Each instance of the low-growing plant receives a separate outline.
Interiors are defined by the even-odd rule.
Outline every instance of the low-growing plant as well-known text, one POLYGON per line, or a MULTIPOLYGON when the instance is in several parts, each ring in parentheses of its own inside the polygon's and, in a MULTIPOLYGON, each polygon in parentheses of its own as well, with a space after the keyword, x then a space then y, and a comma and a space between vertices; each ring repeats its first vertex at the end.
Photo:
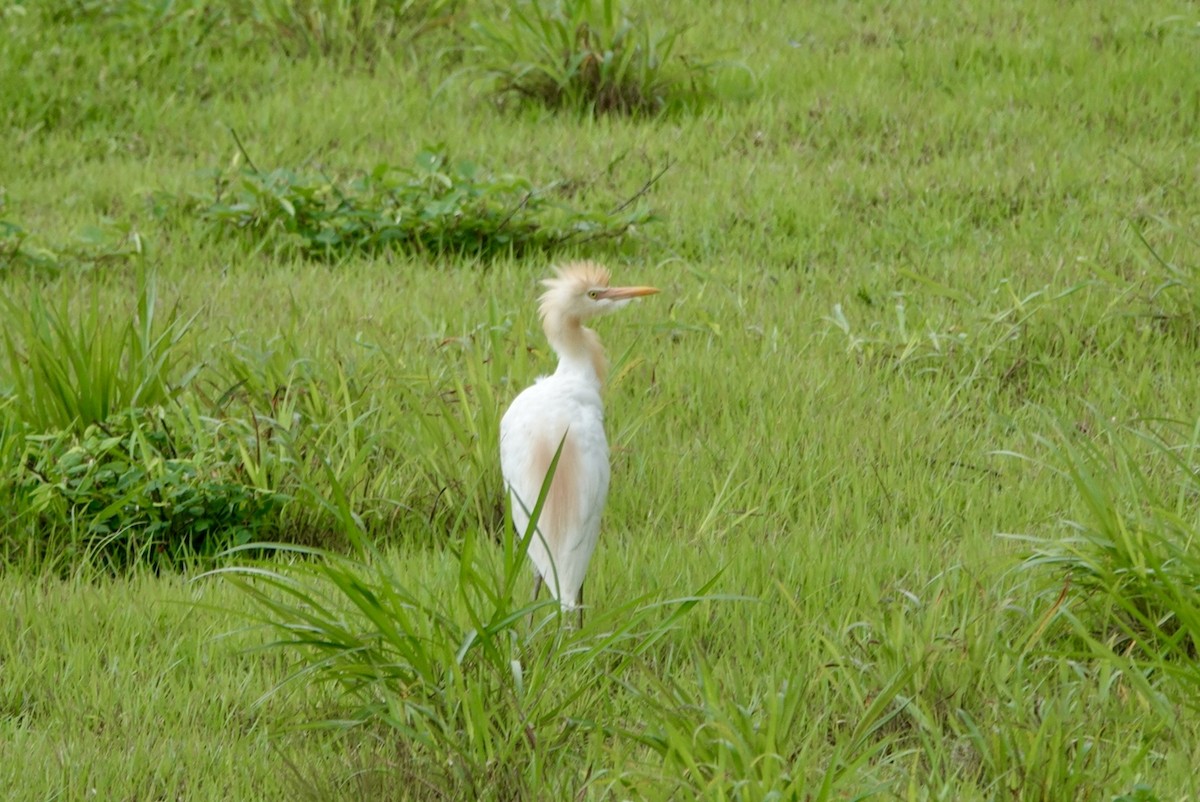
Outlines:
POLYGON ((1028 539, 1034 550, 1025 563, 1026 568, 1053 571, 1055 584, 1046 592, 1055 594, 1065 579, 1073 603, 1062 606, 1061 615, 1072 624, 1075 633, 1100 652, 1132 658, 1136 664, 1175 678, 1182 684, 1173 689, 1191 705, 1200 696, 1200 674, 1196 660, 1200 650, 1200 560, 1195 548, 1200 536, 1200 426, 1180 424, 1155 432, 1099 423, 1100 430, 1086 435, 1065 426, 1056 440, 1048 444, 1050 464, 1070 479, 1086 516, 1069 522, 1071 533, 1065 537, 1028 539))
POLYGON ((50 247, 38 244, 36 238, 20 225, 0 219, 0 275, 19 269, 40 273, 56 274, 68 269, 84 270, 128 262, 143 255, 143 243, 140 235, 127 224, 119 224, 108 220, 81 230, 75 234, 74 241, 50 247))
POLYGON ((452 160, 445 151, 436 147, 419 153, 411 169, 382 164, 354 180, 342 181, 284 170, 263 172, 251 166, 243 171, 230 189, 220 180, 212 197, 198 199, 202 215, 218 229, 247 232, 257 247, 293 248, 307 257, 334 260, 355 253, 373 253, 393 249, 421 253, 485 256, 549 250, 594 240, 620 238, 651 218, 648 212, 624 203, 610 212, 577 210, 555 198, 555 186, 537 187, 522 177, 492 174, 471 161, 452 160))
POLYGON ((480 63, 479 68, 500 98, 511 96, 556 108, 568 108, 595 113, 647 114, 659 112, 671 106, 698 103, 711 96, 713 63, 676 53, 685 28, 657 29, 644 19, 631 20, 618 0, 525 0, 480 14, 467 29, 469 47, 480 63))
POLYGON ((160 405, 168 401, 191 374, 176 378, 176 368, 182 356, 178 347, 191 322, 182 320, 174 308, 160 320, 154 279, 141 275, 138 281, 135 310, 127 318, 102 305, 96 287, 78 310, 66 286, 56 299, 45 299, 36 291, 26 303, 7 294, 0 295, 0 307, 6 316, 3 338, 7 358, 0 368, 0 397, 10 398, 12 414, 33 431, 82 430, 127 409, 160 405))
POLYGON ((444 449, 444 443, 423 440, 416 410, 404 407, 412 377, 395 375, 386 361, 373 359, 362 363, 341 360, 321 361, 300 357, 293 342, 281 336, 257 347, 233 340, 212 357, 210 368, 193 386, 195 396, 211 416, 240 431, 239 452, 248 479, 258 488, 286 494, 290 500, 282 514, 292 535, 287 541, 329 547, 346 545, 334 520, 319 500, 329 495, 328 476, 337 478, 356 516, 373 537, 392 538, 401 530, 407 536, 420 531, 433 515, 429 507, 415 508, 419 501, 431 501, 423 491, 424 479, 413 466, 425 459, 424 451, 444 449), (403 420, 403 425, 388 425, 392 417, 403 420), (409 525, 396 525, 404 517, 409 525))
MULTIPOLYGON (((342 703, 331 717, 316 724, 328 728, 365 728, 392 734, 397 743, 400 781, 427 790, 429 798, 567 798, 582 792, 596 766, 585 763, 583 749, 598 729, 575 719, 620 690, 620 677, 644 654, 667 635, 702 595, 661 603, 639 598, 612 609, 593 612, 587 628, 571 629, 553 599, 522 604, 530 578, 526 562, 527 543, 506 526, 499 551, 477 529, 467 533, 444 574, 425 585, 412 582, 366 538, 336 477, 329 477, 335 494, 327 501, 357 549, 355 556, 277 545, 248 544, 244 549, 261 547, 301 559, 288 566, 233 566, 215 571, 243 590, 258 610, 252 616, 279 634, 272 647, 286 649, 300 664, 290 681, 332 685, 342 692, 342 703)), ((532 516, 535 523, 550 483, 547 478, 532 516)))
POLYGON ((282 497, 251 487, 243 474, 236 444, 216 423, 154 409, 130 409, 91 424, 80 433, 72 429, 27 436, 20 481, 23 505, 39 518, 42 536, 49 542, 60 541, 66 551, 123 570, 139 564, 165 564, 213 553, 273 533, 282 497))

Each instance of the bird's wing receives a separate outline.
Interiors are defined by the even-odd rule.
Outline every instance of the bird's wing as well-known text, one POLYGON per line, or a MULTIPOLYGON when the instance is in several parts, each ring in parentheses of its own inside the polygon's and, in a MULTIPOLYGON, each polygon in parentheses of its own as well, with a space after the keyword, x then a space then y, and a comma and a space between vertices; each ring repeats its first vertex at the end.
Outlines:
MULTIPOLYGON (((515 399, 501 421, 500 448, 501 467, 505 485, 510 497, 514 528, 518 536, 524 537, 529 526, 531 514, 536 505, 549 464, 567 427, 566 422, 547 412, 545 393, 541 392, 537 384, 523 392, 515 399), (549 459, 545 454, 549 448, 549 459)), ((552 574, 548 548, 549 534, 549 517, 545 508, 538 526, 542 536, 530 544, 529 555, 540 575, 545 576, 552 574)))
POLYGON ((608 452, 599 405, 573 403, 570 397, 564 397, 554 383, 548 380, 524 391, 513 403, 501 422, 501 467, 510 496, 514 526, 519 535, 524 536, 550 465, 561 446, 557 467, 537 525, 537 537, 529 544, 529 556, 540 575, 544 577, 556 596, 573 605, 595 545, 609 479, 608 452))

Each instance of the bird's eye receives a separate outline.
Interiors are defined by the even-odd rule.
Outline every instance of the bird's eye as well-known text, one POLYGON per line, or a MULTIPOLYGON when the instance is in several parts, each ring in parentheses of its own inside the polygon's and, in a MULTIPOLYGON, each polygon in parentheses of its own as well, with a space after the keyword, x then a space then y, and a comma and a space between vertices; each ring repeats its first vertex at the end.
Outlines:
POLYGON ((599 291, 594 289, 587 292, 588 297, 594 300, 599 297, 599 291))

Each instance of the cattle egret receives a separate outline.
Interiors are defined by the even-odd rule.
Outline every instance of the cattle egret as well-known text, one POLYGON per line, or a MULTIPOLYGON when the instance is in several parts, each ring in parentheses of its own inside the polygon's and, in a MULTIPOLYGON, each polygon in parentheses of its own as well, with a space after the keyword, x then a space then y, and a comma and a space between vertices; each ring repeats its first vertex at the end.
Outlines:
POLYGON ((555 277, 544 280, 539 310, 546 336, 559 361, 554 374, 540 378, 516 397, 501 420, 500 451, 502 472, 511 503, 514 530, 524 538, 545 479, 556 453, 559 459, 527 552, 536 573, 534 599, 544 582, 564 610, 579 609, 582 622, 583 585, 587 568, 596 544, 610 480, 609 456, 600 394, 608 365, 597 333, 583 325, 588 320, 624 307, 634 298, 659 292, 653 287, 609 287, 610 271, 593 262, 575 262, 557 269, 555 277))

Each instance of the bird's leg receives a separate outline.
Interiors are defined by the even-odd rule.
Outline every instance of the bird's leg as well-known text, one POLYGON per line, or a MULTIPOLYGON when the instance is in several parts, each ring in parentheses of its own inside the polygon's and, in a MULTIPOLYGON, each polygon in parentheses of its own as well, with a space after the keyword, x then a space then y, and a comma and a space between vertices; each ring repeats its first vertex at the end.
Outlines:
POLYGON ((578 595, 578 609, 579 627, 582 631, 584 618, 583 599, 583 584, 581 583, 578 595))
MULTIPOLYGON (((536 602, 538 598, 544 580, 540 574, 535 575, 535 579, 532 602, 536 602)), ((531 610, 530 621, 531 626, 533 626, 535 610, 531 610)))

